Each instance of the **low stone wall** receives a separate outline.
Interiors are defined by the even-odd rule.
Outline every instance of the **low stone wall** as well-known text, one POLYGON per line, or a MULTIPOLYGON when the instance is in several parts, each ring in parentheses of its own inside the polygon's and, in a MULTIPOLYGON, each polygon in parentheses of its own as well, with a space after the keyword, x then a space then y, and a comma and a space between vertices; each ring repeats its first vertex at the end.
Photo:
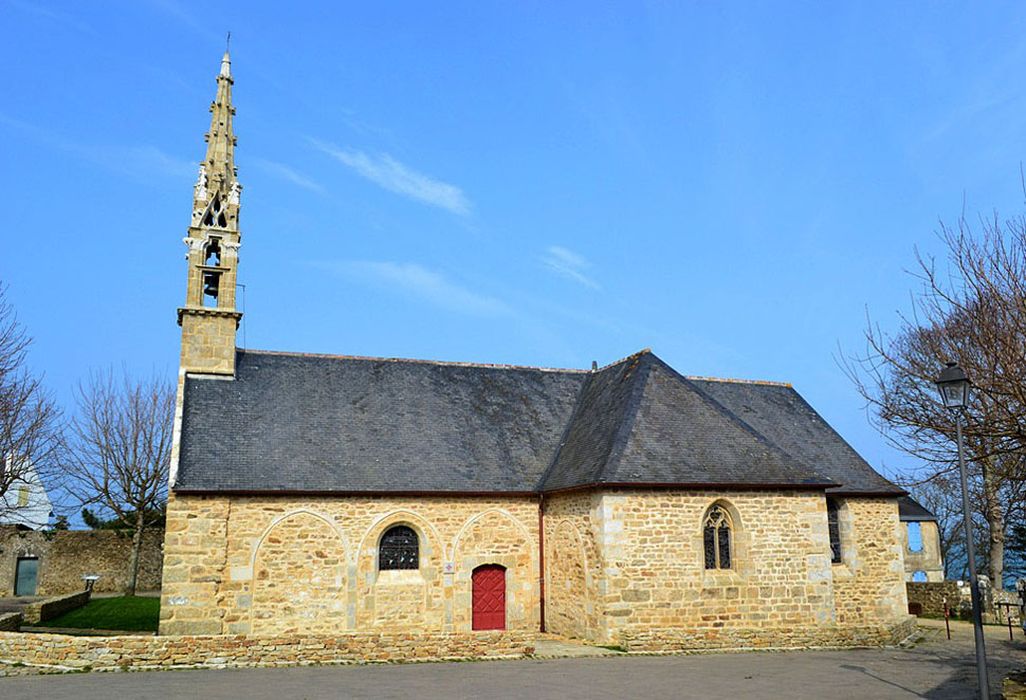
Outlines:
POLYGON ((1026 671, 1022 672, 1014 673, 1008 676, 1003 680, 1002 693, 1003 700, 1026 700, 1026 671))
POLYGON ((20 628, 22 621, 22 614, 19 612, 13 612, 11 613, 0 613, 0 631, 4 631, 17 632, 20 628))
MULTIPOLYGON (((128 583, 131 546, 131 534, 112 530, 64 531, 47 532, 19 530, 9 526, 0 526, 0 597, 14 595, 17 558, 31 557, 39 559, 37 595, 49 596, 84 591, 83 575, 96 574, 100 576, 94 587, 94 592, 122 592, 128 583)), ((141 552, 137 587, 139 591, 158 590, 161 585, 163 556, 162 547, 164 531, 156 529, 145 532, 141 552)))
POLYGON ((1013 625, 1021 625, 1021 600, 1017 591, 994 591, 993 595, 994 609, 994 615, 998 624, 1006 624, 1010 613, 1013 625), (1011 607, 1004 605, 997 605, 1000 603, 1011 603, 1011 607))
POLYGON ((91 596, 90 592, 84 591, 80 592, 48 598, 25 606, 22 610, 25 624, 33 624, 53 619, 65 613, 83 606, 89 602, 91 596))
POLYGON ((953 616, 959 616, 965 597, 960 586, 954 581, 943 581, 941 582, 910 582, 906 583, 908 601, 910 605, 915 604, 921 606, 921 615, 932 617, 943 617, 945 600, 953 616))
POLYGON ((670 652, 710 650, 791 649, 885 646, 898 644, 913 635, 916 629, 915 617, 910 616, 905 621, 890 627, 856 626, 823 626, 785 631, 775 630, 743 629, 696 630, 680 629, 655 629, 644 632, 626 633, 620 643, 630 652, 670 652))
POLYGON ((0 662, 77 669, 148 669, 274 666, 451 660, 471 658, 488 659, 520 657, 534 652, 534 635, 514 632, 483 632, 463 634, 355 634, 332 636, 160 636, 154 637, 132 636, 82 637, 55 634, 0 632, 0 662))

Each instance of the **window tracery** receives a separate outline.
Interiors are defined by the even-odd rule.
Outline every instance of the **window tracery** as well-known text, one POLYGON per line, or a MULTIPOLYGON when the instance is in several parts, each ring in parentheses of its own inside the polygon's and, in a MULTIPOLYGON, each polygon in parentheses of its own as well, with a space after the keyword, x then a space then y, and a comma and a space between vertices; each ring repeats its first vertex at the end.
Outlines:
POLYGON ((729 515, 722 506, 714 505, 709 509, 703 525, 704 561, 706 570, 725 569, 732 569, 732 525, 729 515))

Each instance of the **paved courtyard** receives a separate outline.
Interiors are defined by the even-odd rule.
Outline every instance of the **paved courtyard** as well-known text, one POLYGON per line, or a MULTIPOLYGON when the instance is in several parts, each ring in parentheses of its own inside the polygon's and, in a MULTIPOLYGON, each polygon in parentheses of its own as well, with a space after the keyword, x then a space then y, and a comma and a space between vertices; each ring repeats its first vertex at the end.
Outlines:
MULTIPOLYGON (((0 697, 9 700, 24 698, 60 700, 183 698, 223 699, 378 698, 565 698, 571 700, 605 698, 835 698, 842 700, 897 698, 963 699, 973 697, 974 677, 971 626, 955 622, 952 642, 944 639, 942 624, 924 622, 925 640, 912 649, 901 649, 698 655, 690 656, 575 658, 498 662, 240 670, 30 675, 0 679, 0 697)), ((1014 643, 1009 643, 1006 629, 990 627, 987 634, 995 696, 1001 677, 1011 669, 1026 667, 1026 640, 1019 629, 1014 643)))

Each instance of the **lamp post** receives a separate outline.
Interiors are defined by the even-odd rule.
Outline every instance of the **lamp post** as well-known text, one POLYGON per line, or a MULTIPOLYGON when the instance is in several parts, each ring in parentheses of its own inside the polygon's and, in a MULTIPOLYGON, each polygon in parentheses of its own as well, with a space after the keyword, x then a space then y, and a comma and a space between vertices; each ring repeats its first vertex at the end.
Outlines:
POLYGON ((964 527, 969 571, 979 692, 980 700, 989 700, 989 685, 986 661, 985 643, 982 622, 982 603, 975 562, 974 542, 967 482, 967 477, 963 451, 962 412, 967 406, 970 383, 963 370, 954 362, 949 362, 935 382, 941 395, 943 405, 955 412, 958 456, 963 506, 964 527))

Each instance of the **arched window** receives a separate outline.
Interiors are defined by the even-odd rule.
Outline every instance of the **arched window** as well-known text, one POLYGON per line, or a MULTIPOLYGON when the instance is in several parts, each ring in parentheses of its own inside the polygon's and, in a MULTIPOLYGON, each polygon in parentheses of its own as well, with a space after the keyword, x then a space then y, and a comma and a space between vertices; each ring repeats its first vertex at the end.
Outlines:
POLYGON ((410 527, 403 525, 398 525, 390 528, 383 534, 379 545, 378 560, 379 570, 414 570, 419 568, 419 542, 416 532, 410 527))
POLYGON ((927 575, 924 571, 918 570, 913 573, 912 578, 912 582, 920 583, 924 583, 928 581, 927 575))
POLYGON ((703 525, 704 559, 706 569, 729 569, 732 565, 732 539, 730 518, 725 509, 717 504, 709 509, 703 525))
POLYGON ((212 237, 205 248, 204 265, 209 266, 220 266, 221 262, 221 251, 219 239, 212 237))
POLYGON ((831 559, 832 563, 842 563, 842 553, 837 502, 833 499, 827 498, 827 504, 828 522, 829 538, 831 550, 831 559))

